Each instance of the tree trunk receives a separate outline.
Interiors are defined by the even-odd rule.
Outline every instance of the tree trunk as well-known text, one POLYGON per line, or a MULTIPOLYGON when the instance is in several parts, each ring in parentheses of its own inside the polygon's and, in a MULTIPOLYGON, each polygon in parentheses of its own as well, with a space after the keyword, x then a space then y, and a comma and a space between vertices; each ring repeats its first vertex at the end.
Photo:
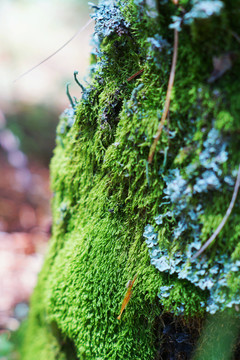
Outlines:
POLYGON ((240 101, 240 41, 240 0, 201 0, 159 1, 136 0, 120 1, 102 0, 98 6, 94 6, 95 30, 90 83, 83 91, 82 99, 63 113, 57 131, 57 144, 51 166, 53 233, 47 256, 31 301, 31 308, 23 355, 23 360, 82 359, 142 359, 190 359, 199 341, 196 359, 226 359, 232 356, 238 329, 236 320, 240 304, 240 257, 239 226, 240 204, 237 179, 239 163, 240 101), (209 337, 198 338, 206 318, 209 337), (214 238, 210 245, 197 257, 199 250, 214 233, 214 238), (220 229, 215 233, 231 202, 231 206, 220 229))

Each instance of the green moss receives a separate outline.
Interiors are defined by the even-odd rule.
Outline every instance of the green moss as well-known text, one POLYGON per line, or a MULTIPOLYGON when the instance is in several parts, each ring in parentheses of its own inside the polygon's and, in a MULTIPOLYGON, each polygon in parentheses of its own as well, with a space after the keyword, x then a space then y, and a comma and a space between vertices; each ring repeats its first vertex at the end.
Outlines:
MULTIPOLYGON (((52 203, 53 219, 53 234, 46 259, 32 301, 28 332, 26 340, 24 360, 69 358, 66 348, 61 345, 65 338, 74 344, 78 359, 154 359, 156 341, 155 322, 162 310, 157 296, 161 287, 173 281, 174 287, 169 298, 162 299, 163 309, 177 314, 184 301, 186 316, 202 315, 201 302, 206 300, 207 293, 185 280, 159 272, 151 265, 147 247, 143 237, 144 227, 160 213, 159 205, 164 201, 164 177, 169 169, 178 167, 184 171, 189 163, 198 161, 200 150, 214 119, 217 128, 228 134, 239 126, 238 95, 230 90, 239 86, 239 79, 234 68, 210 86, 206 81, 212 72, 212 57, 225 49, 237 49, 236 41, 233 36, 226 36, 222 42, 226 21, 230 16, 227 10, 221 16, 196 22, 190 27, 186 25, 180 33, 179 54, 169 122, 169 136, 166 126, 157 147, 152 166, 147 164, 148 153, 159 122, 164 104, 171 62, 172 51, 160 53, 150 47, 149 38, 159 33, 169 44, 173 44, 173 31, 167 28, 176 9, 171 2, 164 5, 158 4, 160 14, 158 18, 149 17, 141 4, 131 0, 122 9, 126 22, 131 25, 120 35, 113 32, 102 40, 100 49, 101 53, 92 76, 91 85, 75 109, 76 115, 74 123, 69 121, 68 114, 63 116, 58 129, 57 145, 51 165, 52 188, 54 195, 52 203), (137 279, 133 288, 133 295, 120 321, 116 319, 119 313, 126 289, 125 284, 137 274, 137 279), (126 80, 142 68, 144 73, 130 81, 126 80), (53 324, 57 326, 60 335, 56 335, 53 324), (192 145, 192 138, 199 146, 192 145)), ((207 209, 201 219, 203 224, 202 239, 206 239, 216 227, 224 213, 225 205, 232 195, 227 191, 223 199, 214 195, 206 199, 207 209)), ((229 257, 238 244, 239 230, 236 216, 232 223, 228 223, 219 239, 219 248, 224 252, 228 247, 229 257), (227 245, 224 237, 228 236, 227 245)), ((176 223, 169 222, 159 227, 159 247, 172 247, 170 239, 176 223)), ((229 137, 229 165, 224 171, 233 170, 238 162, 239 150, 233 132, 229 137)), ((187 239, 180 239, 174 243, 174 250, 183 249, 187 239)), ((227 9, 236 10, 240 1, 226 1, 227 9)), ((239 26, 236 22, 230 30, 240 32, 239 26)), ((229 280, 234 289, 237 285, 234 278, 229 280)), ((161 211, 167 210, 166 204, 161 211)), ((236 259, 239 250, 234 253, 236 259)))

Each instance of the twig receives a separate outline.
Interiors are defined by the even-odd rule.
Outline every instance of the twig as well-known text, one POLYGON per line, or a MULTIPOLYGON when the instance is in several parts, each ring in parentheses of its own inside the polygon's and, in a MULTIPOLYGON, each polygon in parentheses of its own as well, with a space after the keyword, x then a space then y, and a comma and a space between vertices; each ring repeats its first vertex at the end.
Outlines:
POLYGON ((139 70, 137 73, 136 73, 127 79, 128 83, 129 82, 142 73, 143 73, 144 69, 139 70))
POLYGON ((131 282, 131 280, 130 280, 127 285, 127 291, 123 300, 119 316, 118 315, 117 319, 120 320, 123 312, 129 302, 132 295, 132 288, 137 277, 137 274, 136 274, 131 282))
POLYGON ((19 76, 13 81, 14 83, 26 75, 31 72, 39 66, 46 62, 47 61, 59 52, 66 46, 76 37, 90 25, 90 24, 95 20, 91 19, 82 27, 66 42, 59 48, 54 52, 46 58, 31 68, 27 70, 27 71, 23 73, 19 76))
POLYGON ((231 201, 229 206, 227 210, 225 215, 220 224, 213 234, 206 242, 197 252, 190 260, 191 261, 192 261, 197 258, 200 254, 202 254, 205 249, 214 241, 221 231, 222 229, 225 225, 233 209, 237 196, 240 184, 240 164, 239 167, 234 189, 231 201))
POLYGON ((238 34, 236 32, 230 31, 232 36, 240 43, 240 38, 238 34))
POLYGON ((161 120, 158 127, 158 130, 154 138, 154 140, 149 152, 148 161, 151 165, 157 144, 161 135, 164 124, 169 110, 170 101, 171 93, 174 82, 176 66, 177 61, 178 47, 178 31, 176 28, 174 31, 174 47, 172 63, 170 75, 168 85, 165 104, 164 109, 161 120))

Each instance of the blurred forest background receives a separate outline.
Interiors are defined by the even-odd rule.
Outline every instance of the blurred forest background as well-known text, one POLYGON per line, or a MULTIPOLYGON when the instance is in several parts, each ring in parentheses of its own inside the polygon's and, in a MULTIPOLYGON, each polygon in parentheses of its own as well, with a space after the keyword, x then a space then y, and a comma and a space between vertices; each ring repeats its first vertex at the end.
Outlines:
POLYGON ((0 168, 0 333, 0 359, 20 359, 16 346, 22 331, 15 333, 20 326, 24 328, 24 320, 27 316, 29 298, 35 285, 37 276, 42 264, 51 230, 51 215, 50 210, 51 192, 49 186, 49 163, 55 143, 55 131, 59 115, 70 104, 65 92, 65 84, 71 81, 70 92, 79 99, 81 95, 80 88, 73 82, 73 71, 78 70, 80 79, 84 82, 89 63, 90 45, 90 37, 93 32, 93 23, 61 51, 52 58, 24 77, 14 82, 21 74, 41 61, 60 47, 73 36, 75 32, 89 20, 90 9, 86 0, 1 0, 0 5, 0 168))

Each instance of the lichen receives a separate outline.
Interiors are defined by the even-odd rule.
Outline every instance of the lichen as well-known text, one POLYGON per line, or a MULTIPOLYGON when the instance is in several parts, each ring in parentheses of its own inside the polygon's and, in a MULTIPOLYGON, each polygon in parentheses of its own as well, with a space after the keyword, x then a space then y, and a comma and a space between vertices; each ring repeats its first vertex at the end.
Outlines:
MULTIPOLYGON (((228 142, 222 138, 218 130, 213 127, 208 133, 202 144, 199 139, 191 141, 186 136, 185 141, 192 150, 192 161, 180 172, 179 168, 169 170, 169 174, 163 178, 166 184, 163 200, 159 207, 167 209, 155 218, 156 224, 164 227, 169 221, 173 224, 168 248, 158 247, 158 236, 152 225, 147 225, 143 235, 150 250, 151 263, 161 272, 167 272, 171 275, 176 273, 179 279, 186 279, 202 290, 209 290, 208 298, 206 302, 201 301, 201 307, 205 306, 207 312, 213 314, 220 310, 232 307, 240 303, 240 291, 230 282, 234 271, 239 271, 240 261, 231 261, 229 254, 217 250, 214 259, 204 256, 200 259, 191 260, 195 252, 201 248, 202 232, 204 223, 203 219, 208 198, 214 194, 221 196, 225 189, 232 192, 235 182, 233 178, 235 171, 229 172, 226 166, 229 156, 228 150, 229 146, 228 142), (177 252, 178 242, 184 238, 185 246, 181 245, 177 252), (198 157, 193 156, 193 148, 198 157)), ((170 292, 165 293, 165 287, 160 287, 159 299, 170 297, 170 292)), ((182 161, 182 154, 185 148, 181 148, 175 159, 176 164, 182 161)), ((184 313, 183 302, 180 311, 184 313)), ((202 129, 202 133, 206 133, 206 129, 202 129)))
POLYGON ((215 15, 219 15, 221 11, 224 6, 223 2, 219 0, 191 0, 191 8, 188 12, 184 12, 183 16, 182 17, 178 16, 173 16, 172 18, 174 22, 168 27, 175 29, 174 28, 180 31, 181 29, 182 24, 190 25, 191 24, 197 19, 207 19, 212 16, 215 15))

